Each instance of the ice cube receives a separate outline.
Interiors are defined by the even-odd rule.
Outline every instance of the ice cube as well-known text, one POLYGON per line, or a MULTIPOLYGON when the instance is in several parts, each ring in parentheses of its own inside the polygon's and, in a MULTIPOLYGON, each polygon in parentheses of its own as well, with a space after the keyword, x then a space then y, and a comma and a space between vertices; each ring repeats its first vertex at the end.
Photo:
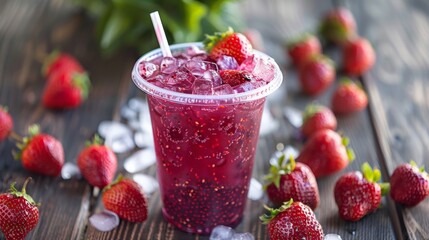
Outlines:
POLYGON ((155 73, 158 69, 158 66, 151 62, 143 61, 139 64, 138 68, 139 74, 145 79, 150 77, 155 74, 155 73))
POLYGON ((217 71, 217 65, 213 63, 204 61, 194 60, 195 59, 188 61, 185 66, 187 70, 193 74, 194 76, 199 77, 203 76, 203 75, 206 71, 211 70, 217 71))
POLYGON ((172 85, 177 85, 189 82, 191 85, 195 78, 188 70, 184 69, 179 69, 181 70, 176 71, 163 80, 165 81, 165 84, 172 85))
POLYGON ((342 240, 341 236, 336 234, 327 234, 324 236, 324 240, 342 240))
POLYGON ((196 79, 193 84, 192 87, 192 92, 193 94, 204 95, 213 95, 213 82, 207 80, 201 79, 196 79))
POLYGON ((263 136, 272 132, 277 129, 278 129, 279 123, 272 115, 269 109, 270 108, 265 107, 263 111, 260 128, 260 135, 263 136))
POLYGON ((152 134, 152 126, 150 117, 150 113, 148 105, 146 104, 143 108, 139 115, 140 127, 141 129, 150 134, 152 134))
POLYGON ((128 101, 128 105, 130 109, 136 112, 138 112, 142 111, 142 108, 146 106, 147 106, 147 101, 141 98, 135 97, 137 98, 133 98, 128 101))
POLYGON ((113 121, 103 121, 99 124, 98 129, 98 131, 99 135, 105 139, 110 138, 108 139, 112 139, 125 135, 131 135, 131 130, 124 124, 119 122, 113 121))
POLYGON ((178 67, 178 65, 177 60, 173 57, 165 57, 161 60, 160 67, 160 71, 165 74, 170 74, 174 72, 178 67))
POLYGON ((216 226, 212 231, 209 239, 212 240, 231 240, 231 239, 235 233, 235 232, 232 228, 227 226, 219 225, 220 226, 216 226))
POLYGON ((209 59, 208 55, 203 52, 201 54, 197 54, 192 56, 191 58, 195 60, 204 61, 210 60, 209 59))
POLYGON ((222 83, 222 79, 217 71, 211 70, 205 71, 202 77, 204 79, 213 82, 213 86, 216 87, 221 85, 222 83))
POLYGON ((224 55, 222 55, 222 56, 218 58, 216 62, 218 66, 221 70, 233 69, 237 69, 239 65, 238 64, 235 58, 230 56, 224 55))
POLYGON ((300 128, 302 126, 303 122, 302 115, 302 111, 299 110, 295 108, 287 106, 283 109, 283 113, 286 118, 292 126, 296 128, 300 128))
POLYGON ((95 214, 93 214, 89 219, 89 221, 93 227, 100 231, 104 232, 113 230, 115 228, 119 225, 119 218, 117 214, 113 212, 106 210, 103 211, 99 213, 95 214))
POLYGON ((156 179, 151 176, 144 174, 136 174, 134 175, 133 176, 133 180, 140 185, 145 193, 145 194, 150 195, 154 192, 159 188, 159 185, 156 179))
POLYGON ((64 180, 67 180, 73 178, 80 179, 81 177, 81 173, 77 165, 73 163, 67 162, 63 165, 61 172, 61 175, 64 180))
POLYGON ((224 84, 213 88, 214 94, 217 95, 223 95, 232 94, 234 93, 234 89, 228 84, 224 84))
POLYGON ((253 240, 255 239, 253 235, 252 234, 247 232, 248 233, 236 233, 232 236, 231 240, 253 240))
POLYGON ((147 148, 147 149, 140 150, 136 152, 130 156, 125 160, 124 165, 125 170, 129 172, 130 173, 134 173, 140 171, 149 167, 156 163, 156 157, 154 151, 155 150, 151 148, 147 148))
POLYGON ((263 195, 263 189, 262 185, 259 181, 254 178, 252 178, 250 183, 248 195, 248 198, 255 201, 261 199, 263 195))
POLYGON ((253 56, 248 57, 239 67, 240 70, 245 70, 250 71, 257 80, 261 80, 267 82, 269 82, 273 80, 275 72, 275 64, 273 59, 271 58, 261 57, 253 55, 253 56))
POLYGON ((134 141, 137 147, 141 148, 148 147, 152 147, 154 146, 154 142, 153 137, 151 133, 141 132, 143 131, 139 131, 134 134, 134 141))
POLYGON ((136 119, 137 117, 137 112, 126 105, 124 106, 122 106, 120 112, 122 117, 128 120, 129 121, 133 119, 136 119))
POLYGON ((251 81, 247 81, 243 83, 238 85, 233 88, 236 93, 240 93, 250 91, 258 88, 264 85, 265 85, 265 83, 261 81, 257 81, 249 82, 251 81))

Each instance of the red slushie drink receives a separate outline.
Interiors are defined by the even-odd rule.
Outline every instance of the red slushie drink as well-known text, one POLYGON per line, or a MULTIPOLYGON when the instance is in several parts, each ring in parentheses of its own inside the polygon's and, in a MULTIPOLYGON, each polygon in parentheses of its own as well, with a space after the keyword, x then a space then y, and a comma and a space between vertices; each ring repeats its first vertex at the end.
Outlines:
POLYGON ((191 43, 170 46, 174 57, 161 57, 161 50, 155 50, 145 55, 138 60, 133 70, 133 82, 147 94, 153 130, 157 163, 157 176, 160 183, 161 196, 163 204, 163 215, 169 222, 183 231, 208 235, 216 225, 236 226, 240 221, 245 207, 257 144, 262 113, 266 96, 278 88, 282 81, 282 75, 276 63, 266 55, 255 51, 239 64, 235 58, 225 55, 214 59, 202 49, 201 43, 191 43))

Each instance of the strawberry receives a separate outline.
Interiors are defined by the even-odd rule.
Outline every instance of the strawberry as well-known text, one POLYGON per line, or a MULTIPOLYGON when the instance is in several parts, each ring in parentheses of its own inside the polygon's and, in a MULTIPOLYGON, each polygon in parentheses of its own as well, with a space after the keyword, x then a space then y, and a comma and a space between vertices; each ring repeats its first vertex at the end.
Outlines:
POLYGON ((419 168, 415 162, 411 161, 410 163, 402 164, 396 168, 391 176, 390 181, 391 188, 390 195, 395 202, 400 203, 408 207, 411 207, 416 205, 425 199, 429 194, 429 178, 427 172, 425 172, 424 167, 419 168))
POLYGON ((105 208, 111 211, 116 213, 120 218, 132 222, 142 222, 146 220, 148 215, 147 202, 145 195, 141 187, 134 181, 130 179, 123 178, 120 175, 113 183, 106 187, 103 191, 102 200, 105 208))
POLYGON ((268 233, 270 240, 283 240, 287 239, 296 240, 306 239, 317 240, 322 240, 324 237, 323 230, 314 213, 308 206, 300 202, 294 202, 292 198, 289 201, 284 203, 279 209, 275 209, 264 207, 270 212, 260 217, 264 224, 268 224, 268 233))
POLYGON ((13 120, 10 115, 7 111, 7 108, 0 106, 0 142, 7 138, 12 131, 13 127, 13 120))
POLYGON ((334 190, 334 197, 339 210, 339 215, 342 219, 350 221, 358 221, 366 215, 374 211, 379 207, 381 200, 381 196, 387 193, 389 189, 389 183, 376 183, 380 180, 381 176, 380 170, 376 169, 373 170, 367 162, 362 165, 363 176, 359 171, 350 172, 343 175, 336 182, 334 190))
POLYGON ((35 228, 39 220, 39 213, 38 206, 35 202, 30 195, 27 194, 25 189, 27 184, 31 178, 27 178, 20 193, 15 187, 15 183, 11 184, 9 193, 0 194, 0 228, 4 235, 7 240, 23 240, 30 231, 35 228))
POLYGON ((352 149, 347 147, 349 143, 348 138, 342 138, 339 134, 332 130, 328 129, 324 129, 317 132, 310 137, 303 147, 299 155, 297 160, 309 166, 316 177, 321 177, 333 174, 345 168, 348 164, 348 163, 354 159, 354 153, 352 149))
POLYGON ((302 202, 314 210, 318 205, 320 200, 318 188, 316 180, 313 174, 308 166, 302 163, 295 163, 294 157, 290 157, 289 163, 284 164, 285 155, 283 154, 278 160, 277 165, 271 166, 269 174, 264 178, 270 182, 266 187, 267 194, 272 203, 277 206, 281 206, 285 202, 292 198, 296 201, 302 202))
POLYGON ((297 66, 299 68, 303 66, 308 59, 313 55, 322 53, 321 52, 321 46, 320 42, 317 37, 311 34, 304 34, 304 35, 288 43, 287 42, 286 48, 287 46, 287 52, 290 58, 296 67, 297 66))
POLYGON ((311 104, 307 106, 303 115, 303 122, 301 130, 304 135, 308 137, 320 130, 324 129, 328 129, 335 130, 337 127, 337 121, 335 116, 332 111, 328 108, 324 106, 316 104, 311 104))
POLYGON ((350 39, 356 35, 356 23, 354 18, 352 14, 349 10, 345 8, 339 7, 340 8, 335 8, 329 11, 323 18, 319 27, 319 30, 322 37, 328 41, 335 42, 333 43, 341 44, 350 39))
POLYGON ((59 52, 57 51, 53 51, 47 58, 44 63, 42 71, 45 77, 50 77, 54 72, 61 71, 70 72, 83 73, 84 71, 83 67, 80 64, 75 58, 68 54, 59 52))
POLYGON ((80 73, 69 71, 57 71, 50 75, 49 79, 45 87, 42 100, 44 106, 48 108, 57 109, 68 109, 77 107, 87 98, 89 90, 90 84, 89 78, 86 73, 80 73))
POLYGON ((247 38, 243 34, 239 33, 235 33, 232 28, 229 28, 228 31, 221 33, 215 33, 215 35, 206 35, 206 39, 204 41, 205 48, 207 52, 212 59, 216 60, 223 55, 227 55, 235 58, 238 64, 240 64, 248 57, 252 55, 253 50, 252 46, 247 38))
POLYGON ((47 134, 40 133, 40 129, 38 125, 31 125, 28 131, 30 136, 23 138, 22 142, 16 143, 21 152, 14 154, 16 159, 21 159, 23 167, 27 170, 33 172, 48 176, 58 176, 61 172, 62 167, 64 163, 64 152, 62 144, 56 139, 52 136, 47 134))
POLYGON ((334 64, 332 60, 327 57, 323 55, 319 54, 320 55, 314 55, 308 59, 306 63, 300 68, 299 73, 299 79, 301 86, 302 90, 307 94, 311 96, 315 96, 320 94, 330 86, 333 82, 335 78, 336 74, 334 64))
POLYGON ((96 135, 92 143, 87 143, 87 147, 84 148, 80 153, 78 157, 77 163, 82 175, 88 182, 91 186, 97 187, 101 189, 108 185, 113 179, 117 168, 117 160, 116 156, 110 148, 102 144, 101 139, 96 135))
POLYGON ((376 57, 373 49, 370 43, 366 39, 362 38, 355 38, 355 39, 348 41, 344 46, 342 51, 343 65, 345 71, 348 75, 357 76, 361 75, 366 72, 374 65, 376 57))
POLYGON ((334 91, 331 102, 332 102, 332 108, 335 113, 340 114, 347 114, 360 111, 366 107, 368 103, 368 99, 366 94, 364 90, 358 85, 349 79, 346 78, 342 80, 336 90, 334 91))
POLYGON ((251 73, 247 71, 243 70, 220 70, 219 73, 220 77, 221 77, 224 84, 228 84, 232 86, 240 85, 241 84, 248 81, 252 81, 253 77, 251 73))

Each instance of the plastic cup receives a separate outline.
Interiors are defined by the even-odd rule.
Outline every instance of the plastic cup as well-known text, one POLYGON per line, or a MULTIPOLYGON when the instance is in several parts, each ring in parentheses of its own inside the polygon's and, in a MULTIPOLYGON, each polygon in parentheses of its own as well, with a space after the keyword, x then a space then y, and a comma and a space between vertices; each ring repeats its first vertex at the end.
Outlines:
MULTIPOLYGON (((162 210, 164 218, 179 229, 190 233, 209 234, 214 227, 218 225, 236 226, 242 218, 245 207, 259 134, 259 130, 265 98, 279 87, 282 81, 282 73, 276 64, 274 79, 262 87, 247 92, 225 95, 199 95, 180 93, 164 89, 145 81, 138 72, 139 63, 144 60, 149 61, 162 56, 161 49, 156 49, 142 56, 136 63, 133 69, 132 78, 135 84, 147 94, 153 131, 157 164, 157 177, 160 184, 160 192, 163 205, 162 210)), ((171 45, 172 53, 182 52, 191 45, 201 46, 201 42, 171 45)), ((265 54, 255 51, 256 55, 269 58, 265 54)))

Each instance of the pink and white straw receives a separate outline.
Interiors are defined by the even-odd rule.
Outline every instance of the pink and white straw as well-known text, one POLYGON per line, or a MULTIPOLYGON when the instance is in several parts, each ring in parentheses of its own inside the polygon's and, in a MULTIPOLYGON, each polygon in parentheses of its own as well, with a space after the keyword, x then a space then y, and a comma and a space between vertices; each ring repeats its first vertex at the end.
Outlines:
POLYGON ((150 15, 155 31, 162 53, 164 57, 171 57, 172 55, 169 46, 163 27, 158 11, 154 11, 156 12, 152 12, 150 15))

